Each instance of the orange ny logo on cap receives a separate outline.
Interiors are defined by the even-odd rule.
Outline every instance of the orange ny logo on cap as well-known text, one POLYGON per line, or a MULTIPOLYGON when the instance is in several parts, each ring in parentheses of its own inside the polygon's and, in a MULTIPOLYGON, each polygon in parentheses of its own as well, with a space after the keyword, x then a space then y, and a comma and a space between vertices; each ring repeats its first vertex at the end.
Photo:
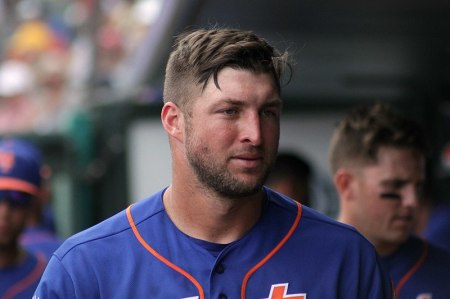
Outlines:
POLYGON ((15 162, 15 155, 11 153, 7 152, 0 152, 0 171, 4 173, 7 172, 9 172, 13 166, 15 162))

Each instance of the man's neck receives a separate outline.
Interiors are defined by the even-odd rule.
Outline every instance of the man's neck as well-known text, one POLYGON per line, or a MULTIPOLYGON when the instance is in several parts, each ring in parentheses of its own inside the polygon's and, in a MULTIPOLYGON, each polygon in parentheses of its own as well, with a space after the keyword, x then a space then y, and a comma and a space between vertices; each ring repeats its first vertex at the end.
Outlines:
POLYGON ((177 189, 172 186, 166 190, 163 199, 165 208, 170 218, 179 229, 189 236, 206 241, 223 244, 230 243, 240 238, 253 227, 260 217, 262 211, 264 199, 264 193, 262 192, 248 198, 230 199, 213 196, 193 190, 186 191, 177 189))
POLYGON ((376 240, 372 238, 366 233, 359 228, 358 227, 351 219, 351 217, 350 217, 344 213, 341 212, 338 217, 338 221, 344 223, 354 226, 354 227, 370 241, 375 248, 377 252, 380 256, 387 256, 393 253, 398 249, 400 245, 396 243, 387 242, 383 242, 376 240))
POLYGON ((392 254, 399 249, 400 245, 395 243, 387 243, 379 244, 375 242, 372 242, 378 254, 382 257, 384 257, 392 254))

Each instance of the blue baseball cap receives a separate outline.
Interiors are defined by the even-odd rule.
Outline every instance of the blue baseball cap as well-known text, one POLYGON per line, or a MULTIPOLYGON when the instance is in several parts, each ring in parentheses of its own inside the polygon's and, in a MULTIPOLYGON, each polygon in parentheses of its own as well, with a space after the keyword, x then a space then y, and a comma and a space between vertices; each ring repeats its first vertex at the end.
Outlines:
POLYGON ((0 141, 0 191, 5 190, 18 191, 30 194, 36 196, 40 195, 41 189, 41 183, 42 179, 41 174, 41 152, 31 143, 21 139, 4 139, 0 141))

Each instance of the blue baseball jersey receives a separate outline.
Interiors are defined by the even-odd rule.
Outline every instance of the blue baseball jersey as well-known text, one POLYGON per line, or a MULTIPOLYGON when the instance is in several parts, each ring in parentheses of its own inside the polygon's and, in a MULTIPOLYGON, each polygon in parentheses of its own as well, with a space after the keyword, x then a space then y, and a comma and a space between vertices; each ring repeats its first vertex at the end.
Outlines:
POLYGON ((315 298, 352 298, 371 299, 392 298, 391 284, 372 245, 354 229, 331 219, 266 188, 267 202, 263 214, 255 226, 239 240, 225 245, 215 244, 191 238, 179 230, 167 215, 162 202, 163 191, 137 203, 126 210, 99 224, 68 239, 54 254, 36 291, 35 298, 190 298, 289 298, 294 299, 315 298))
POLYGON ((450 254, 444 250, 433 245, 415 236, 410 236, 408 240, 393 254, 382 258, 382 261, 389 272, 395 286, 397 299, 445 299, 450 298, 450 254))
POLYGON ((27 251, 27 255, 25 261, 19 265, 0 268, 0 298, 5 299, 15 299, 32 298, 34 292, 44 271, 46 263, 44 256, 37 256, 27 251))

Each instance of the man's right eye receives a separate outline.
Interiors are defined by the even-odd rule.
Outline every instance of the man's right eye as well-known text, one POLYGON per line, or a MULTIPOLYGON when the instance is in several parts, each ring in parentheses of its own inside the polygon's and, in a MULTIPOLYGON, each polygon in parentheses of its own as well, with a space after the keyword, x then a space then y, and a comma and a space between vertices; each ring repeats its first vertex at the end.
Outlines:
POLYGON ((226 110, 222 110, 222 113, 226 115, 233 115, 237 114, 237 110, 235 109, 224 109, 226 110))

